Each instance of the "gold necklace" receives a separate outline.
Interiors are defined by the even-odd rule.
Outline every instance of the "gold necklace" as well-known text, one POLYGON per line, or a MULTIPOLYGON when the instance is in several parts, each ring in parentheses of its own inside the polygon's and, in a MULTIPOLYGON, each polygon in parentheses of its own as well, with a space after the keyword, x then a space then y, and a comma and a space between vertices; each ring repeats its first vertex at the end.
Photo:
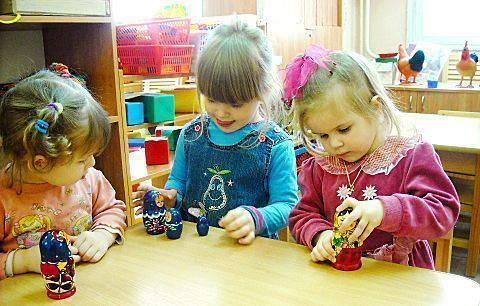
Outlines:
POLYGON ((354 185, 359 176, 362 172, 364 165, 365 165, 368 158, 362 163, 362 164, 358 173, 354 179, 352 183, 350 180, 350 178, 349 174, 348 169, 344 160, 343 161, 343 162, 345 169, 348 183, 349 187, 348 186, 349 194, 352 195, 354 191, 354 185))

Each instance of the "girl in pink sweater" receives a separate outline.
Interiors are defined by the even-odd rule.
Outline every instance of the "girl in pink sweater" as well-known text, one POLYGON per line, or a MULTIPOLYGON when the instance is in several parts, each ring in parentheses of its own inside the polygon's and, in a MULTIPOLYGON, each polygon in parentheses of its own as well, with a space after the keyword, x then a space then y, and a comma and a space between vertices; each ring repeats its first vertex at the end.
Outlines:
POLYGON ((352 212, 343 222, 339 231, 344 231, 358 222, 349 240, 363 242, 363 255, 378 259, 433 269, 433 258, 427 240, 443 236, 455 225, 459 212, 459 200, 453 185, 443 170, 440 161, 431 144, 422 141, 418 135, 408 137, 400 135, 401 128, 397 117, 398 111, 383 86, 376 72, 362 56, 347 52, 334 52, 312 44, 305 51, 304 56, 293 59, 287 67, 285 95, 287 99, 293 99, 294 120, 300 132, 303 144, 314 156, 304 162, 298 179, 302 195, 301 199, 289 216, 289 227, 296 240, 310 248, 312 261, 335 260, 335 251, 331 244, 334 213, 349 207, 353 208, 352 212))
POLYGON ((84 261, 94 262, 99 261, 115 240, 121 241, 125 226, 125 203, 115 199, 115 191, 100 171, 93 169, 95 162, 94 155, 99 154, 108 145, 110 126, 106 113, 98 103, 84 87, 70 78, 61 77, 50 71, 42 71, 18 83, 0 98, 0 160, 2 169, 0 176, 0 280, 6 277, 28 272, 40 273, 40 263, 39 239, 44 232, 51 229, 62 229, 72 236, 73 245, 71 251, 75 262, 84 261))

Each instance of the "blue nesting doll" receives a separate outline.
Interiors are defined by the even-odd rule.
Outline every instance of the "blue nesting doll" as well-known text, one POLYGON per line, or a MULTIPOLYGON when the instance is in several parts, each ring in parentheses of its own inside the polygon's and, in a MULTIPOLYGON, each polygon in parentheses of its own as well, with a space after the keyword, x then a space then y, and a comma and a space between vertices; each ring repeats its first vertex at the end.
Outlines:
POLYGON ((158 191, 154 190, 150 190, 145 194, 143 204, 143 222, 147 233, 151 235, 156 235, 161 234, 165 232, 165 217, 166 209, 164 205, 164 200, 162 195, 158 191))
POLYGON ((49 230, 41 236, 39 245, 41 257, 41 273, 44 279, 48 297, 58 300, 72 296, 77 291, 73 280, 75 273, 75 264, 73 258, 69 249, 70 241, 68 234, 66 232, 59 230, 49 230))
POLYGON ((170 208, 166 213, 166 217, 167 237, 170 239, 176 239, 180 238, 183 228, 183 226, 180 212, 176 209, 174 208, 170 208))
POLYGON ((198 234, 201 236, 205 236, 208 234, 209 228, 209 224, 207 219, 204 215, 200 215, 197 219, 197 226, 196 224, 198 234))

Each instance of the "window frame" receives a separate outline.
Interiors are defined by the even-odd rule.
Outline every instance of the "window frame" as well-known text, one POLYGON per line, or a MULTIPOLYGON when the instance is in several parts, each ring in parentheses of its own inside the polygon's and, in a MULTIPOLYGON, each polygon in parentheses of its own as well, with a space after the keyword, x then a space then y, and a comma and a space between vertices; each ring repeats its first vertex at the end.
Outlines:
POLYGON ((470 50, 480 50, 480 28, 479 31, 479 35, 475 36, 466 36, 462 37, 454 36, 428 36, 423 34, 423 22, 424 0, 407 0, 407 42, 425 41, 449 47, 453 50, 462 50, 465 41, 468 41, 470 50))

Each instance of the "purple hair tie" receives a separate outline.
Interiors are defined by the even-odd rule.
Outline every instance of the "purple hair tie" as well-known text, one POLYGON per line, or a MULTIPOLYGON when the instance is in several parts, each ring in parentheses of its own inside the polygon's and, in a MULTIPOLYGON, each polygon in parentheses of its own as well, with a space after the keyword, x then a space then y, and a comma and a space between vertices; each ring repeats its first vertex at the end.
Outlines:
POLYGON ((333 61, 327 57, 333 51, 318 45, 312 44, 306 48, 303 56, 292 59, 286 66, 286 74, 284 84, 284 95, 283 99, 288 101, 294 98, 302 98, 302 90, 312 74, 319 68, 321 68, 333 73, 325 63, 333 61))

